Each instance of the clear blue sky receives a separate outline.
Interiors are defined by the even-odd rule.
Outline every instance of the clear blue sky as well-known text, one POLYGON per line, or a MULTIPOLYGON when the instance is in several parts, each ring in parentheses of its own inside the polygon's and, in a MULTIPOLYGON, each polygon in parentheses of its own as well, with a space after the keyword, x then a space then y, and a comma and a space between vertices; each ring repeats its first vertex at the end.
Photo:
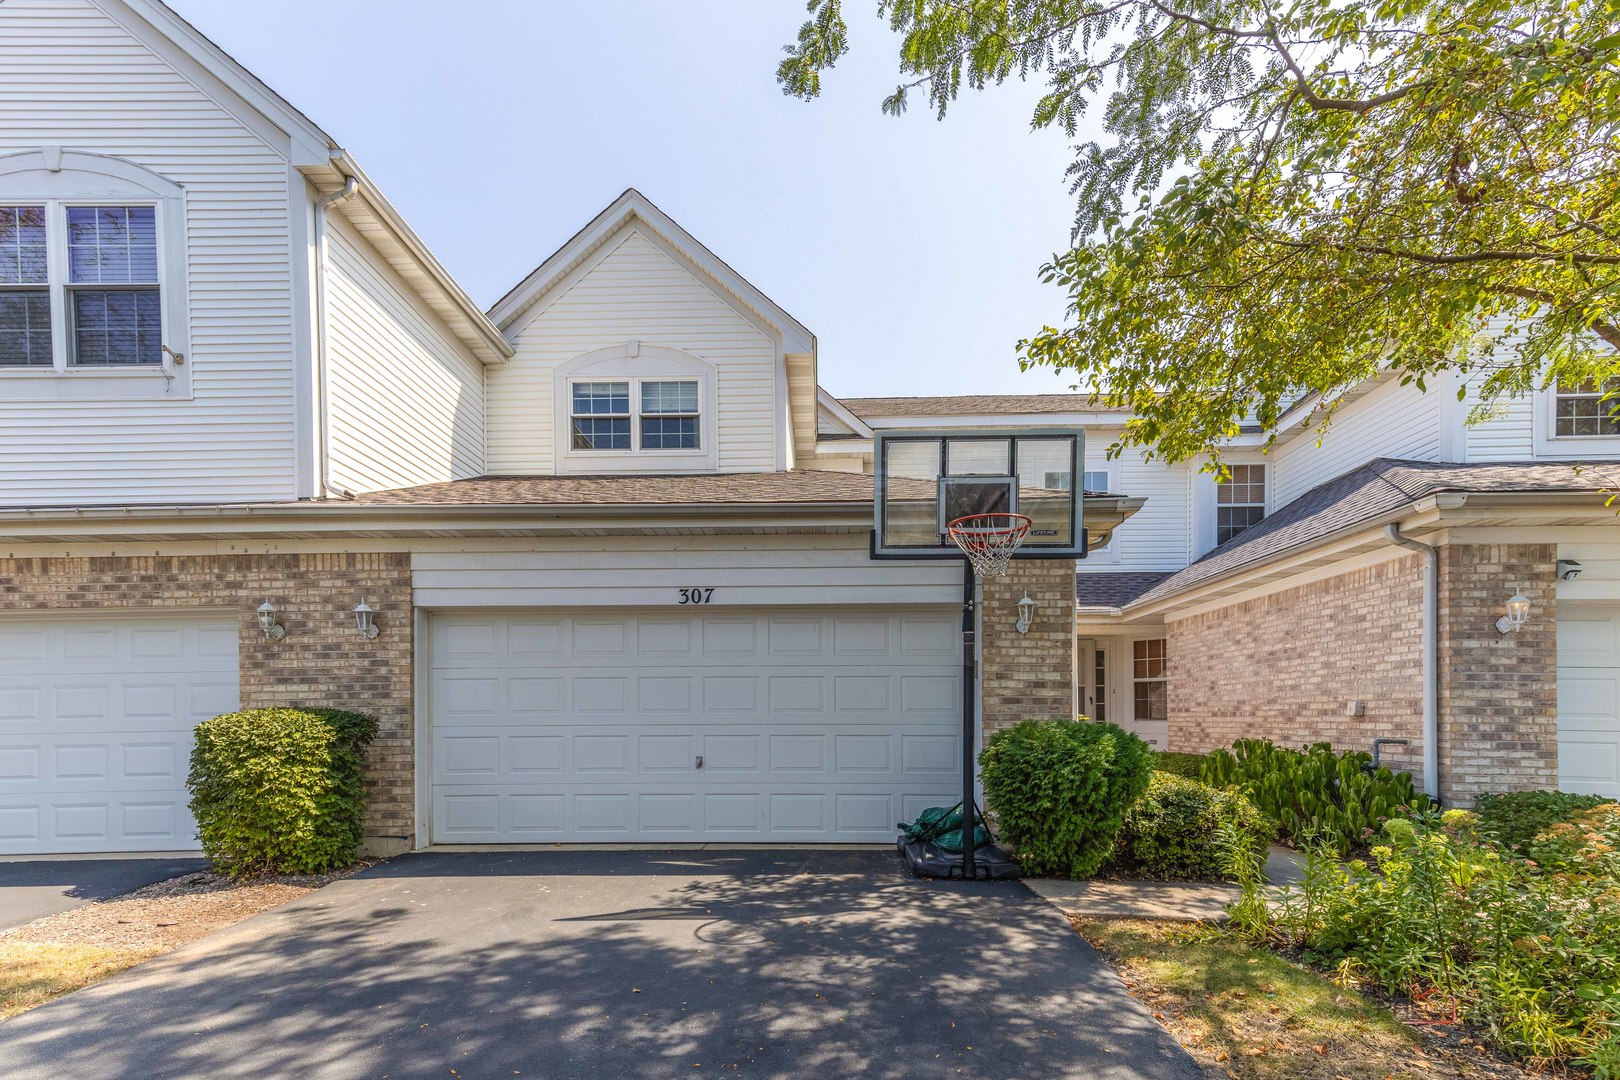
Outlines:
POLYGON ((920 102, 902 119, 881 115, 878 102, 898 81, 893 37, 860 0, 849 6, 855 47, 812 104, 785 98, 773 80, 776 61, 805 16, 801 0, 458 0, 276 0, 169 0, 180 13, 302 110, 351 152, 479 304, 489 305, 627 187, 634 185, 819 336, 821 384, 839 395, 1060 391, 1068 383, 1047 371, 1019 373, 1014 342, 1062 317, 1063 295, 1038 281, 1037 268, 1066 242, 1072 204, 1062 173, 1073 151, 1062 133, 1027 128, 1037 88, 1017 83, 964 97, 943 124, 920 102))

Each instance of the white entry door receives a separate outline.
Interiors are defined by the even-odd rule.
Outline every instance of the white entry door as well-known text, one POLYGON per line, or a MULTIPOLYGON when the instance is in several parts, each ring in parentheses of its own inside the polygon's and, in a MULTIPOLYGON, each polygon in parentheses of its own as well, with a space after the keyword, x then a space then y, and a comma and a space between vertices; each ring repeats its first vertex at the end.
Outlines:
POLYGON ((0 854, 87 853, 196 848, 185 783, 194 724, 238 707, 237 627, 230 618, 90 616, 67 618, 0 618, 0 854))
POLYGON ((536 614, 477 612, 433 615, 429 637, 433 842, 678 841, 885 842, 922 807, 954 804, 960 790, 960 637, 957 614, 946 608, 902 614, 793 610, 536 614))
POLYGON ((1620 605, 1560 602, 1557 626, 1557 672, 1559 789, 1620 798, 1620 605))

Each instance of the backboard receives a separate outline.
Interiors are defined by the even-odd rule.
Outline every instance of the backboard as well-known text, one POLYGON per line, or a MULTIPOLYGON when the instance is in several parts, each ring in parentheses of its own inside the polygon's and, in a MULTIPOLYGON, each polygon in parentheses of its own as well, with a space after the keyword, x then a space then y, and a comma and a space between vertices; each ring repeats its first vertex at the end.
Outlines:
POLYGON ((1021 429, 962 428, 952 429, 878 431, 875 435, 873 558, 962 558, 945 533, 949 522, 963 516, 982 513, 1017 513, 1032 519, 1031 530, 1015 558, 1084 558, 1087 538, 1082 525, 1082 491, 1083 433, 1077 429, 1021 429))

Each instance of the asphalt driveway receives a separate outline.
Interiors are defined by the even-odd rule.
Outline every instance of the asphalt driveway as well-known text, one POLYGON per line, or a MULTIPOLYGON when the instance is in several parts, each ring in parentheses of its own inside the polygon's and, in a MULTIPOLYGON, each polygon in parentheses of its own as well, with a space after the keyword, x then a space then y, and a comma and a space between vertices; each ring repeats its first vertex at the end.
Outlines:
POLYGON ((665 1078, 715 1074, 760 1077, 873 1078, 969 1077, 1194 1080, 1199 1070, 1057 913, 1017 883, 942 883, 913 879, 893 853, 865 851, 561 851, 424 854, 401 857, 95 986, 0 1024, 0 1056, 8 1078, 254 1077, 665 1078))
POLYGON ((0 857, 0 931, 97 900, 108 899, 158 881, 205 869, 207 864, 200 856, 161 853, 154 855, 98 856, 0 857))

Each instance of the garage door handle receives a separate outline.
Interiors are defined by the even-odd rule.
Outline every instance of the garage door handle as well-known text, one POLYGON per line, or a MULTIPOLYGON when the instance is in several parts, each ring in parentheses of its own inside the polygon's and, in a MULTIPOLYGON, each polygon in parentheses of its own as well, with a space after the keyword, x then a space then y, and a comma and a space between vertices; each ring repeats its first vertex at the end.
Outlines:
POLYGON ((696 769, 702 769, 703 767, 704 760, 702 755, 697 755, 695 761, 696 769))

